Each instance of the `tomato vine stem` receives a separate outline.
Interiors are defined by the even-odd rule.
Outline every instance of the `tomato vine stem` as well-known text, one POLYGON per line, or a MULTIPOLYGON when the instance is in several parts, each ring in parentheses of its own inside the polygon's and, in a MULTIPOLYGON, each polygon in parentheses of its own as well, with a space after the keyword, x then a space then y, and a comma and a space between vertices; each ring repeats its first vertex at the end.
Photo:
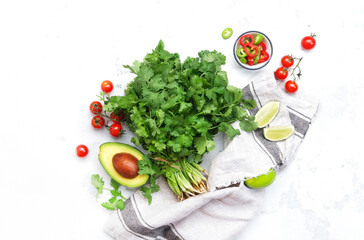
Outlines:
POLYGON ((299 61, 297 63, 296 65, 292 70, 291 74, 289 75, 293 76, 294 80, 293 78, 293 81, 296 81, 298 77, 299 80, 301 76, 302 75, 300 66, 299 65, 303 58, 303 57, 299 58, 293 58, 299 61), (297 78, 296 79, 295 70, 298 68, 297 78))

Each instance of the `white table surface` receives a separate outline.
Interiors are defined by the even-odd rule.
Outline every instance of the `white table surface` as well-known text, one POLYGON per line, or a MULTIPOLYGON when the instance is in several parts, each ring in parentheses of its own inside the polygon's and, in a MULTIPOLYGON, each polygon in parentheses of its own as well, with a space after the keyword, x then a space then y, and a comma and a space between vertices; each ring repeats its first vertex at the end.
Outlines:
MULTIPOLYGON (((250 72, 239 67, 233 58, 232 51, 233 43, 239 34, 248 30, 260 30, 270 37, 274 46, 273 59, 263 71, 273 72, 280 64, 280 58, 287 53, 302 58, 301 66, 303 75, 299 83, 300 91, 307 91, 320 97, 319 111, 296 157, 287 168, 279 172, 276 181, 266 191, 265 201, 260 213, 241 234, 241 239, 277 239, 281 240, 328 239, 364 239, 364 159, 361 152, 364 92, 363 85, 364 5, 362 1, 245 1, 228 0, 222 1, 170 1, 162 0, 128 1, 118 0, 96 1, 59 1, 1 1, 0 6, 0 57, 1 107, 0 130, 0 239, 67 239, 110 240, 102 229, 111 213, 101 207, 102 196, 97 199, 90 183, 91 174, 97 173, 108 179, 97 158, 99 144, 116 140, 104 130, 94 130, 90 124, 92 115, 88 109, 90 102, 97 99, 101 82, 106 79, 112 80, 116 86, 112 94, 122 94, 126 83, 134 77, 121 66, 141 59, 163 39, 167 50, 179 53, 182 59, 196 55, 201 49, 217 50, 228 56, 225 66, 231 85, 243 87, 256 72, 250 72), (300 39, 312 32, 317 33, 317 46, 311 51, 303 51, 300 46, 300 39), (82 160, 75 155, 75 146, 85 143, 91 152, 82 160), (230 26, 235 34, 228 40, 221 39, 221 31, 230 26)), ((118 141, 129 142, 128 134, 118 141)), ((132 194, 132 189, 125 189, 125 195, 132 194)), ((213 157, 212 153, 205 157, 206 162, 213 157)))

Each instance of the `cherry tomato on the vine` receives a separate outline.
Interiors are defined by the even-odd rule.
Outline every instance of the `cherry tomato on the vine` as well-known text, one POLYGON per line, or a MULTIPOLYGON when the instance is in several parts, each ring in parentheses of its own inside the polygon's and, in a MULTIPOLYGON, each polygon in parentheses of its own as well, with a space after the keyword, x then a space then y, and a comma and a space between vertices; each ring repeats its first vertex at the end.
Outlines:
POLYGON ((119 123, 114 123, 109 127, 109 131, 111 135, 115 137, 119 137, 122 133, 122 129, 123 131, 121 124, 119 123))
POLYGON ((78 157, 85 157, 88 153, 89 151, 87 146, 82 144, 81 144, 77 146, 76 149, 76 153, 78 157))
POLYGON ((106 80, 102 82, 101 86, 101 90, 106 93, 108 93, 112 91, 113 89, 113 84, 110 80, 106 80))
POLYGON ((101 116, 94 116, 91 121, 91 125, 95 128, 102 128, 105 124, 105 119, 101 116))
POLYGON ((304 49, 309 50, 310 50, 314 48, 316 44, 316 41, 314 37, 316 37, 316 35, 314 34, 309 35, 311 36, 305 36, 301 41, 301 45, 304 49))
POLYGON ((294 63, 294 59, 293 57, 289 55, 284 55, 286 56, 282 57, 281 62, 282 66, 286 67, 287 68, 291 67, 291 65, 292 67, 294 63))
POLYGON ((113 111, 110 115, 110 119, 114 121, 112 122, 120 122, 124 120, 124 116, 122 112, 120 112, 117 114, 116 115, 113 111))
POLYGON ((288 69, 285 67, 280 67, 274 72, 276 79, 281 80, 283 80, 287 78, 288 74, 288 69))
POLYGON ((293 93, 297 91, 298 90, 298 86, 296 82, 291 80, 290 80, 286 82, 285 87, 286 91, 290 93, 293 93))
POLYGON ((102 104, 98 101, 93 101, 90 105, 90 111, 95 114, 101 113, 102 111, 102 104))

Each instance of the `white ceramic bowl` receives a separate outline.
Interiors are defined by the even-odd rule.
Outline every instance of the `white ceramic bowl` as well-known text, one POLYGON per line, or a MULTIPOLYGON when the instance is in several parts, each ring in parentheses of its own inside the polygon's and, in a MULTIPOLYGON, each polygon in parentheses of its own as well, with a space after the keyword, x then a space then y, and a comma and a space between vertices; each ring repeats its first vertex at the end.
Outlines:
POLYGON ((272 57, 273 53, 273 48, 272 44, 270 40, 264 33, 257 31, 249 31, 242 33, 236 40, 233 49, 234 57, 237 63, 242 67, 249 70, 256 70, 261 69, 267 65, 272 57), (245 64, 240 61, 236 53, 237 49, 241 47, 239 40, 242 36, 246 35, 247 34, 252 35, 254 38, 257 34, 261 34, 263 35, 263 39, 262 41, 266 46, 266 51, 269 55, 269 56, 268 60, 262 63, 258 63, 254 65, 250 65, 247 63, 245 63, 245 64))

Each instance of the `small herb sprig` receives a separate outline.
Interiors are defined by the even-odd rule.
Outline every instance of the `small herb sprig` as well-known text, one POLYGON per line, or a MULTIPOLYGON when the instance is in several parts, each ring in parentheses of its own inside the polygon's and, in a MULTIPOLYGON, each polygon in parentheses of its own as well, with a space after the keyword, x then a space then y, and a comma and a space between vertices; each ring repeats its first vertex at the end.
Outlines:
POLYGON ((121 191, 119 190, 120 184, 111 178, 110 183, 112 189, 106 188, 104 186, 104 182, 102 178, 97 174, 93 174, 91 177, 91 181, 92 185, 94 185, 97 191, 97 193, 96 197, 98 197, 98 195, 103 193, 103 190, 111 191, 110 192, 112 196, 108 201, 109 202, 104 202, 100 205, 109 210, 113 210, 118 209, 123 210, 125 206, 125 202, 126 198, 122 195, 121 191))

